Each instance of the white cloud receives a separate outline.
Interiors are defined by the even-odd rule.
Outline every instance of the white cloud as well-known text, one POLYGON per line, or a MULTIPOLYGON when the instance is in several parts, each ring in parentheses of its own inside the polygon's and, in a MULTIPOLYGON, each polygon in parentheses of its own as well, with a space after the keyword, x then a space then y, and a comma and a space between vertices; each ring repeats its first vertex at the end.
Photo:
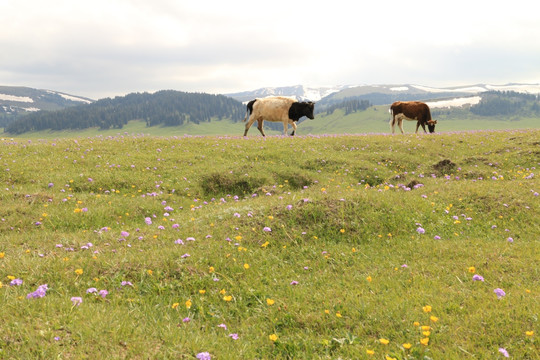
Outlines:
POLYGON ((124 94, 134 91, 152 91, 168 88, 188 91, 229 92, 246 90, 267 86, 279 86, 299 84, 418 83, 434 86, 464 85, 479 82, 499 83, 524 81, 540 82, 540 44, 534 41, 540 34, 540 25, 529 1, 521 0, 512 2, 455 0, 451 2, 415 1, 354 2, 339 0, 324 3, 280 0, 261 2, 231 0, 222 2, 157 0, 151 2, 139 0, 97 0, 90 2, 53 0, 1 1, 0 22, 7 31, 0 32, 0 74, 4 85, 20 85, 52 89, 95 98, 124 94))

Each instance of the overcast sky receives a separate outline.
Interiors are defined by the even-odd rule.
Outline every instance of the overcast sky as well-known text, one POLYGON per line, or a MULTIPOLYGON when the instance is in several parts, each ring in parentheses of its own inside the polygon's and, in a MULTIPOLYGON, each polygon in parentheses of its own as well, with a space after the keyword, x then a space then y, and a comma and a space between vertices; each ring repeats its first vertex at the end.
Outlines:
POLYGON ((418 84, 430 86, 459 86, 480 83, 503 84, 510 82, 540 83, 540 18, 535 1, 459 0, 446 1, 384 0, 357 1, 345 0, 306 1, 170 0, 0 0, 0 85, 23 86, 60 91, 96 99, 137 92, 167 89, 213 93, 230 93, 266 87, 297 85, 318 86, 360 84, 418 84))

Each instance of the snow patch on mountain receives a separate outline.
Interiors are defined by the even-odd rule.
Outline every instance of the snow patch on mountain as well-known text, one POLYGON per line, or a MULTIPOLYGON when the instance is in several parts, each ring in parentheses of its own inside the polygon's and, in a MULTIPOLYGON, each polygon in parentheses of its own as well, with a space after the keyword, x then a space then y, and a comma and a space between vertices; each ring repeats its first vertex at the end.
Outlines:
POLYGON ((471 97, 463 97, 446 100, 427 102, 425 103, 431 108, 441 108, 460 107, 466 105, 474 105, 478 104, 481 100, 481 96, 473 96, 471 97))
POLYGON ((13 95, 3 94, 0 93, 0 100, 7 101, 18 102, 33 103, 34 101, 32 98, 23 96, 17 96, 13 95))

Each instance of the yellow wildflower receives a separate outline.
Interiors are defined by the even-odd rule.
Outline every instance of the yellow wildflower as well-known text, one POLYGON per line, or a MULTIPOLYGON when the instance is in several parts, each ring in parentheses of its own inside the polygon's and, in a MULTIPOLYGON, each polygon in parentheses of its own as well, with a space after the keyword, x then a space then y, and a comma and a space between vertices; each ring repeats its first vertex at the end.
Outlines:
POLYGON ((374 355, 375 352, 373 350, 367 349, 366 350, 366 354, 369 355, 374 355))
POLYGON ((408 350, 413 346, 409 343, 405 343, 401 345, 404 347, 402 348, 406 348, 404 349, 408 350))
POLYGON ((191 308, 192 304, 191 300, 187 300, 185 303, 186 308, 189 309, 191 308))
POLYGON ((223 299, 224 300, 228 302, 230 302, 232 300, 232 296, 230 295, 226 295, 228 296, 224 296, 223 299))
POLYGON ((173 308, 171 309, 176 309, 179 305, 179 303, 173 303, 171 307, 173 308))
POLYGON ((77 275, 82 275, 83 273, 83 269, 76 269, 75 272, 77 275))
POLYGON ((527 331, 524 333, 528 336, 532 336, 531 337, 534 335, 534 331, 527 331))
POLYGON ((269 334, 269 339, 273 342, 277 341, 278 337, 276 334, 271 334, 270 336, 269 334))
POLYGON ((274 305, 275 301, 273 299, 267 298, 266 301, 267 305, 271 306, 274 305))
POLYGON ((380 338, 379 341, 381 344, 385 345, 389 344, 389 340, 382 338, 380 338))
POLYGON ((432 307, 428 305, 427 305, 423 307, 423 311, 427 313, 431 312, 432 311, 432 307))
POLYGON ((424 339, 420 339, 420 343, 425 346, 427 346, 429 342, 429 338, 422 338, 424 339))

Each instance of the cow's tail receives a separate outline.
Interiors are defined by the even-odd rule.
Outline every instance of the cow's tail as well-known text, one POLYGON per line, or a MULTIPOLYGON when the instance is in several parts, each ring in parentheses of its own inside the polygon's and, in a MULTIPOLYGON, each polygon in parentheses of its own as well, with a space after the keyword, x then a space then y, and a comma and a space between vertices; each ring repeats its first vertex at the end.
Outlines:
POLYGON ((389 111, 390 115, 390 119, 389 124, 390 126, 394 126, 394 122, 395 120, 392 107, 390 107, 389 111))
POLYGON ((246 114, 244 119, 243 122, 247 122, 246 121, 248 117, 253 111, 253 104, 255 103, 256 99, 254 100, 249 101, 246 107, 246 114))

